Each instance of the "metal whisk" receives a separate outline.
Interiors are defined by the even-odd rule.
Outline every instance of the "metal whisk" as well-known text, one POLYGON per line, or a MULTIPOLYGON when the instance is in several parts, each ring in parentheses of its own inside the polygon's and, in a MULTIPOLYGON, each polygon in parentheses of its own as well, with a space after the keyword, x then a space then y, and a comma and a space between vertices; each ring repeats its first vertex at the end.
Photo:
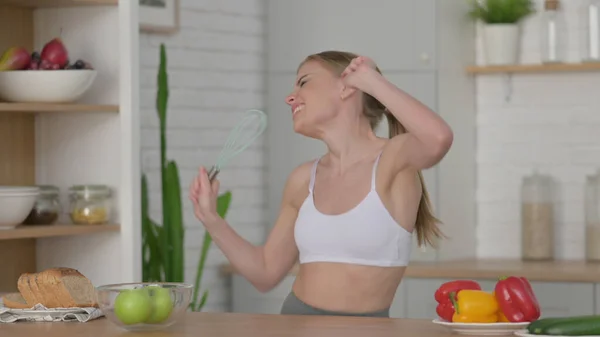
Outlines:
POLYGON ((216 164, 212 167, 208 173, 209 180, 212 182, 224 166, 234 157, 245 150, 250 145, 263 133, 267 125, 267 118, 265 113, 259 110, 248 110, 240 121, 230 133, 224 146, 221 151, 216 164))

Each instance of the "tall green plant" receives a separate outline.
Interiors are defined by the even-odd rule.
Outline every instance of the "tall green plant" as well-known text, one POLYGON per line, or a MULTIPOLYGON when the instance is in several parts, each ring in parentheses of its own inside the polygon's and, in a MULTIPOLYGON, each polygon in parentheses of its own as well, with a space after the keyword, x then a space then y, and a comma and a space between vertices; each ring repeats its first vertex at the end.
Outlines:
MULTIPOLYGON (((156 106, 159 120, 160 138, 160 158, 161 176, 163 221, 162 226, 158 224, 149 216, 148 187, 146 174, 142 174, 142 206, 142 277, 144 282, 184 282, 184 243, 185 231, 183 221, 179 172, 176 161, 166 159, 166 126, 168 100, 169 96, 166 52, 164 44, 160 45, 160 62, 158 72, 158 87, 156 99, 156 106)), ((195 286, 190 308, 195 311, 200 311, 206 302, 208 291, 204 291, 202 298, 198 301, 199 290, 207 256, 212 240, 208 232, 205 232, 195 279, 195 286)), ((228 191, 218 197, 217 204, 217 210, 220 216, 225 217, 231 200, 231 192, 228 191)))
POLYGON ((470 17, 476 20, 480 20, 487 24, 513 24, 518 22, 527 16, 535 12, 535 5, 532 0, 469 0, 471 8, 469 12, 470 17))

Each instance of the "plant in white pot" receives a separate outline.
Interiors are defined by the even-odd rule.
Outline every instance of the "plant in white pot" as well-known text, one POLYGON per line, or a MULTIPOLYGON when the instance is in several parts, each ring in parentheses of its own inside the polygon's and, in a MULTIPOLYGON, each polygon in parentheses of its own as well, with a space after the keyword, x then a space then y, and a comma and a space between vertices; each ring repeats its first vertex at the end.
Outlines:
POLYGON ((535 6, 533 0, 471 0, 471 9, 469 14, 472 18, 481 22, 483 30, 483 46, 485 55, 486 63, 490 65, 506 65, 518 63, 520 51, 520 39, 521 35, 520 24, 522 19, 535 12, 535 6))

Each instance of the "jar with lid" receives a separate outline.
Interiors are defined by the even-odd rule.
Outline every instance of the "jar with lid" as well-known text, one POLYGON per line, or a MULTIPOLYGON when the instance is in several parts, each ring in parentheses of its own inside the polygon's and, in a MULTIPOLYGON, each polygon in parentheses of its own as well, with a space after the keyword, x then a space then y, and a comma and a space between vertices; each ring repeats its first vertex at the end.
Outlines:
POLYGON ((585 188, 585 222, 586 220, 585 233, 586 259, 589 261, 593 261, 600 262, 600 168, 595 175, 587 176, 585 188))
POLYGON ((544 10, 541 14, 541 34, 542 38, 541 49, 542 63, 551 63, 564 62, 566 54, 567 43, 566 39, 567 29, 565 18, 565 14, 560 8, 560 4, 559 0, 544 0, 544 10))
POLYGON ((69 189, 70 208, 69 211, 73 224, 90 225, 104 224, 108 222, 111 214, 111 191, 109 187, 104 185, 76 185, 69 189))
POLYGON ((27 225, 47 225, 54 224, 58 219, 62 211, 62 209, 59 197, 59 188, 51 185, 39 185, 39 194, 31 211, 23 223, 27 225))
POLYGON ((524 177, 522 182, 521 197, 522 255, 523 260, 549 260, 554 258, 554 209, 553 186, 551 177, 534 172, 532 175, 524 177))
POLYGON ((600 61, 600 0, 586 0, 580 11, 580 21, 583 25, 581 47, 582 61, 587 62, 596 62, 600 61))

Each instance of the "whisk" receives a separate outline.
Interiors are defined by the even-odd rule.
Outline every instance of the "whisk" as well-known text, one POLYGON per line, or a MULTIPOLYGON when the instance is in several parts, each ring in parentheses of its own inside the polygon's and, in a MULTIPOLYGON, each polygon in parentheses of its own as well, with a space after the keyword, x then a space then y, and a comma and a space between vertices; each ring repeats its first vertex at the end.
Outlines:
POLYGON ((224 166, 234 157, 245 150, 250 145, 263 133, 267 125, 267 118, 265 113, 259 110, 252 109, 245 112, 245 115, 231 131, 227 139, 225 144, 220 153, 216 164, 212 167, 208 173, 209 180, 212 182, 224 166))

